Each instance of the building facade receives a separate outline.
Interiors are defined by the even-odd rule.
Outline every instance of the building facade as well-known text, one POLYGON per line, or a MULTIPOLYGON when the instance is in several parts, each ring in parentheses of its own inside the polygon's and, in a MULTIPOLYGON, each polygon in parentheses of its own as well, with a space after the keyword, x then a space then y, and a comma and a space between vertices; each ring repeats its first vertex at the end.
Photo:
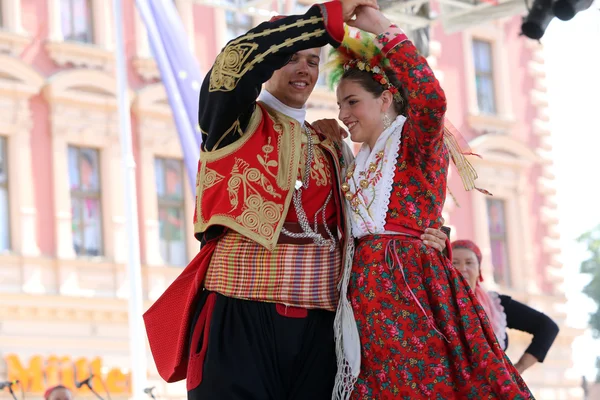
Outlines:
MULTIPOLYGON (((102 394, 104 384, 114 398, 129 397, 126 248, 121 147, 118 128, 112 2, 103 0, 1 0, 0 5, 0 351, 0 378, 19 379, 30 397, 39 397, 46 387, 61 382, 69 386, 93 373, 96 389, 102 394)), ((482 159, 473 159, 480 176, 478 184, 492 192, 495 197, 463 192, 453 170, 451 188, 456 200, 448 199, 444 217, 453 230, 453 238, 476 239, 484 253, 483 267, 487 286, 517 298, 554 317, 562 330, 543 367, 538 365, 523 375, 539 399, 580 399, 579 380, 566 374, 572 364, 571 343, 579 332, 565 325, 565 300, 562 284, 553 183, 551 134, 548 122, 543 50, 537 43, 518 37, 520 17, 510 17, 449 35, 438 25, 430 30, 429 61, 444 86, 449 102, 448 117, 482 159)), ((125 43, 137 183, 140 242, 145 308, 156 299, 200 248, 192 235, 193 197, 184 174, 182 155, 169 104, 140 18, 132 0, 124 0, 125 43)), ((224 44, 270 15, 240 13, 226 7, 211 7, 194 0, 174 0, 203 73, 207 70, 224 44)), ((309 120, 337 117, 336 99, 322 78, 309 103, 309 120)), ((161 397, 182 397, 185 385, 161 383, 148 353, 149 383, 161 397)), ((529 336, 511 331, 509 355, 515 362, 528 343, 529 336)), ((278 12, 301 12, 307 5, 285 2, 278 12)), ((92 395, 83 388, 77 396, 92 395)))

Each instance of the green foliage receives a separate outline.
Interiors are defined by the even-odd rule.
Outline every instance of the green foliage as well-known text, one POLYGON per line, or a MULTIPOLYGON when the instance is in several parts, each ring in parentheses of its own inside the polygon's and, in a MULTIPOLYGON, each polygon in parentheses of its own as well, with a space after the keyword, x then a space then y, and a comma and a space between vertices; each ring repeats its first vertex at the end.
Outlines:
MULTIPOLYGON (((589 283, 584 287, 583 292, 596 303, 596 311, 590 314, 589 324, 591 328, 593 337, 597 339, 600 338, 600 224, 599 226, 585 233, 578 238, 578 242, 585 244, 589 253, 589 258, 582 262, 580 269, 581 273, 589 274, 591 279, 589 283)), ((596 360, 597 373, 596 382, 600 382, 600 356, 596 360)))

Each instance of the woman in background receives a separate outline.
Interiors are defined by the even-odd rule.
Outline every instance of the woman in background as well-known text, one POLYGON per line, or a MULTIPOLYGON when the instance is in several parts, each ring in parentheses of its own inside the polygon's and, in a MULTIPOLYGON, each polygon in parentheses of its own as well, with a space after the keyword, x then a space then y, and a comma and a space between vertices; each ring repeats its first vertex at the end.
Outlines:
POLYGON ((546 315, 528 306, 513 299, 509 296, 490 291, 484 290, 480 284, 483 280, 481 269, 482 254, 478 246, 470 240, 457 240, 452 243, 452 262, 454 267, 461 272, 475 293, 476 297, 484 308, 492 325, 498 341, 505 351, 508 346, 507 328, 523 331, 533 335, 532 342, 515 365, 520 374, 530 367, 539 362, 543 362, 559 331, 558 325, 546 315))

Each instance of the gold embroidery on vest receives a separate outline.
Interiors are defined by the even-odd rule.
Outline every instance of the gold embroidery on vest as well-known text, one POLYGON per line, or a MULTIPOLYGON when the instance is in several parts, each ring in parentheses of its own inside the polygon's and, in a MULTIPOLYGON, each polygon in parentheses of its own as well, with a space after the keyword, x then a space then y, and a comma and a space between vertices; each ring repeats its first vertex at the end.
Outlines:
POLYGON ((258 161, 263 167, 268 174, 276 179, 276 173, 273 173, 271 170, 272 167, 277 168, 279 164, 276 160, 269 160, 269 154, 273 152, 275 148, 271 144, 271 137, 268 137, 267 144, 262 147, 263 153, 264 151, 264 156, 258 155, 257 156, 258 161))
POLYGON ((314 160, 313 164, 311 168, 311 178, 317 186, 326 186, 331 185, 332 181, 331 174, 331 169, 329 165, 329 160, 320 146, 314 146, 314 160))
POLYGON ((265 175, 260 172, 257 168, 250 168, 248 163, 242 159, 236 158, 228 183, 228 191, 232 208, 230 212, 236 209, 239 205, 239 190, 243 188, 243 194, 244 198, 248 197, 250 192, 258 194, 259 192, 253 187, 257 184, 261 186, 266 192, 274 197, 280 198, 282 196, 274 191, 274 187, 265 175))
MULTIPOLYGON (((313 161, 310 172, 310 179, 318 186, 326 186, 331 185, 332 181, 330 163, 329 159, 325 153, 324 150, 319 143, 319 137, 313 134, 313 142, 315 145, 313 148, 313 161)), ((301 154, 298 174, 299 179, 303 181, 304 177, 306 161, 308 157, 308 153, 306 144, 303 137, 301 149, 301 154)))
POLYGON ((235 219, 246 228, 258 233, 261 236, 269 238, 273 236, 277 224, 282 217, 283 206, 279 205, 274 202, 266 201, 256 193, 247 197, 245 201, 246 207, 240 216, 235 219))
MULTIPOLYGON (((219 174, 215 171, 211 169, 206 168, 202 183, 203 189, 207 189, 221 182, 224 178, 224 176, 219 174)), ((199 173, 198 176, 199 178, 199 173)))
POLYGON ((228 184, 228 190, 230 202, 232 206, 231 212, 240 207, 240 189, 244 207, 241 215, 236 218, 237 222, 246 228, 259 234, 265 237, 271 237, 274 233, 276 225, 282 217, 283 207, 274 202, 265 200, 255 188, 255 185, 260 185, 262 189, 272 196, 278 198, 282 196, 275 192, 271 183, 265 175, 260 172, 257 168, 250 168, 248 163, 242 159, 236 158, 228 184))

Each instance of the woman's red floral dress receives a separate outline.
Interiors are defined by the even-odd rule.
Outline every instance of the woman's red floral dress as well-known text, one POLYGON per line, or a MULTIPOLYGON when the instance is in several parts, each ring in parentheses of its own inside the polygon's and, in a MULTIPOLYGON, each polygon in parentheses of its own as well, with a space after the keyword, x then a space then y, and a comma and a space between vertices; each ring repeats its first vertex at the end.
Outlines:
POLYGON ((533 399, 532 394, 498 344, 485 314, 464 278, 439 251, 426 247, 417 236, 427 227, 438 228, 442 225, 441 214, 445 198, 447 172, 449 155, 443 143, 443 127, 446 102, 444 94, 426 61, 400 30, 393 26, 376 39, 408 93, 409 111, 404 126, 385 223, 385 231, 402 232, 411 235, 377 234, 366 235, 358 240, 348 292, 359 330, 362 352, 361 372, 352 395, 352 399, 444 399, 533 399))

